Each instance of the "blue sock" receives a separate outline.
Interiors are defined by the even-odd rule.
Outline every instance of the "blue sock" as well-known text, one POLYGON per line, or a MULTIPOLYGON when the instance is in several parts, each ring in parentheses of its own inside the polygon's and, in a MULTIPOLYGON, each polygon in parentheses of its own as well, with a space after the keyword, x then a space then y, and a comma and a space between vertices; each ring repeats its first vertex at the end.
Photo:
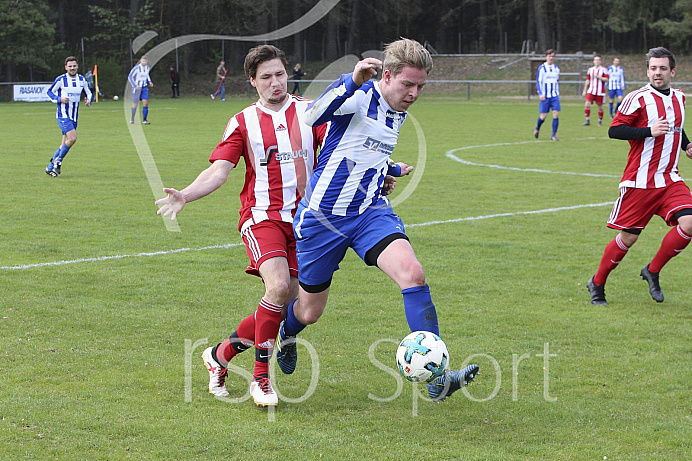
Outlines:
POLYGON ((143 107, 142 111, 143 119, 144 120, 146 121, 147 120, 148 112, 148 107, 143 107))
POLYGON ((64 144, 61 149, 59 155, 57 159, 58 162, 62 162, 62 161, 69 151, 71 149, 65 144, 64 144))
POLYGON ((537 121, 536 130, 540 130, 541 125, 543 124, 545 120, 539 117, 537 121))
POLYGON ((131 121, 134 121, 136 113, 136 108, 132 108, 131 111, 131 121))
POLYGON ((552 135, 553 137, 556 136, 557 130, 558 132, 559 118, 554 118, 552 124, 552 135))
POLYGON ((402 290, 406 317, 411 331, 428 331, 439 335, 439 328, 436 310, 431 298, 429 286, 427 284, 423 286, 414 287, 402 290))
POLYGON ((56 151, 53 156, 52 159, 53 160, 57 160, 59 158, 62 147, 62 144, 56 151))
POLYGON ((621 104, 621 103, 618 102, 616 105, 615 110, 615 114, 617 114, 617 112, 621 104))
POLYGON ((609 109, 611 118, 613 117, 613 103, 610 103, 609 105, 609 109))
POLYGON ((281 338, 285 340, 288 336, 295 336, 303 330, 306 326, 299 321, 295 316, 293 308, 297 298, 290 303, 290 304, 287 310, 287 315, 282 328, 280 331, 281 338))

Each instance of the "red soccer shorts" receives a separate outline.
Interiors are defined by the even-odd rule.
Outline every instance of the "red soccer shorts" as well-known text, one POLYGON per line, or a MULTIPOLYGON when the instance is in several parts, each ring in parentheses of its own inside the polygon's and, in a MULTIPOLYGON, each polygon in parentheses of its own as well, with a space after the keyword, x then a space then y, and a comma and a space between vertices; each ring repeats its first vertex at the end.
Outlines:
POLYGON ((604 96, 602 95, 597 95, 599 96, 589 93, 587 93, 585 99, 588 102, 594 103, 594 102, 598 105, 602 105, 604 101, 604 96))
POLYGON ((678 181, 666 187, 654 189, 621 188, 620 196, 614 205, 607 226, 614 229, 643 229, 655 214, 664 219, 668 226, 673 226, 677 224, 674 213, 687 208, 692 209, 692 195, 689 189, 683 181, 678 181))
POLYGON ((242 237, 246 247, 246 251, 251 263, 246 269, 246 273, 253 275, 260 276, 259 267, 267 260, 276 257, 287 258, 290 274, 297 277, 298 273, 298 268, 296 256, 296 244, 292 227, 292 223, 280 221, 264 220, 247 228, 242 232, 242 237))

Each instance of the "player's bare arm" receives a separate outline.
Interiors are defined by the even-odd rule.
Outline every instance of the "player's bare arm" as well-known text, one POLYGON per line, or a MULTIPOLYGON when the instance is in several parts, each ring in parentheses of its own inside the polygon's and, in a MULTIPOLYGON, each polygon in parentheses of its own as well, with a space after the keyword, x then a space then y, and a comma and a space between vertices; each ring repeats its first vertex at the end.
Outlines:
POLYGON ((164 188, 163 190, 168 196, 156 201, 154 205, 161 206, 156 213, 165 217, 171 215, 171 220, 175 220, 177 215, 184 207, 186 203, 193 201, 206 196, 210 194, 219 188, 226 182, 228 175, 235 165, 231 162, 224 160, 217 160, 208 168, 201 172, 198 176, 191 184, 181 191, 171 188, 164 188))
POLYGON ((356 85, 360 86, 367 81, 377 74, 378 70, 382 68, 382 61, 375 58, 367 58, 363 60, 358 62, 355 67, 352 78, 356 85))

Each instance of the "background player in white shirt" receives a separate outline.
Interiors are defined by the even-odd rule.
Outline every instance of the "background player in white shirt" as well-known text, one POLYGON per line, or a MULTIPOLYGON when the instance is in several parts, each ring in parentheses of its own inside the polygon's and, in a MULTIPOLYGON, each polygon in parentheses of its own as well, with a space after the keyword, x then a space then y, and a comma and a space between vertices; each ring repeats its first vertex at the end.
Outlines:
POLYGON ((57 104, 56 118, 62 132, 61 144, 52 157, 45 171, 49 176, 56 177, 60 175, 63 160, 72 146, 76 143, 79 106, 82 92, 86 94, 85 103, 87 107, 91 105, 93 95, 84 76, 77 73, 78 63, 74 56, 66 57, 65 64, 66 73, 61 75, 56 78, 47 93, 52 102, 57 104))
POLYGON ((278 398, 271 384, 268 367, 277 335, 283 307, 297 295, 298 287, 296 254, 292 222, 296 207, 303 195, 316 160, 317 149, 324 136, 326 126, 309 127, 304 121, 306 109, 310 101, 287 93, 287 62, 284 52, 271 45, 262 45, 250 50, 245 60, 245 70, 260 99, 230 119, 221 141, 209 158, 213 163, 182 191, 165 187, 166 197, 155 202, 162 207, 157 212, 174 219, 187 203, 208 195, 223 185, 240 158, 244 159, 246 170, 244 187, 240 195, 241 205, 239 226, 250 262, 246 272, 262 277, 265 287, 265 293, 255 312, 242 321, 235 332, 217 346, 207 348, 202 356, 210 375, 209 392, 218 396, 228 395, 225 385, 228 363, 235 355, 256 345, 254 378, 249 391, 257 406, 277 405, 278 398))
POLYGON ((606 93, 606 86, 609 77, 606 68, 601 65, 601 55, 595 55, 593 61, 594 66, 588 69, 585 83, 582 95, 585 99, 585 122, 581 125, 586 126, 590 125, 590 121, 591 105, 595 102, 598 107, 598 114, 599 118, 598 125, 601 126, 604 112, 603 108, 603 104, 606 93))
MULTIPOLYGON (((392 279, 401 289, 406 317, 411 331, 423 330, 439 334, 437 316, 423 270, 405 233, 404 226, 381 191, 386 173, 398 176, 410 173, 413 168, 403 163, 390 166, 390 156, 398 140, 399 130, 407 115, 406 111, 419 97, 433 64, 431 56, 420 43, 407 39, 400 39, 385 47, 384 63, 374 58, 367 58, 357 63, 353 73, 343 75, 328 87, 323 94, 309 106, 306 122, 314 126, 330 121, 330 126, 307 192, 297 209, 294 225, 298 255, 300 289, 298 298, 289 305, 280 333, 277 361, 284 373, 293 373, 297 362, 295 336, 309 324, 315 323, 324 312, 333 275, 350 247, 369 266, 375 265, 392 279), (383 78, 377 82, 370 80, 383 67, 383 78)), ((471 365, 463 370, 449 372, 428 385, 429 396, 437 400, 445 398, 471 381, 479 369, 477 365, 471 365)))
POLYGON ((647 73, 650 83, 644 87, 627 94, 609 129, 609 137, 629 140, 630 146, 627 163, 620 185, 620 195, 614 206, 607 224, 609 228, 620 230, 619 234, 606 247, 597 271, 587 284, 592 304, 607 304, 604 287, 608 276, 623 259, 651 218, 658 214, 673 229, 668 232, 652 261, 641 269, 640 276, 649 284, 649 293, 656 302, 663 302, 664 298, 659 282, 659 272, 667 262, 682 251, 692 239, 692 194, 678 173, 678 162, 681 149, 685 151, 687 157, 692 158, 692 146, 683 129, 685 118, 685 95, 679 90, 670 87, 671 80, 675 75, 675 57, 667 49, 660 47, 649 50, 647 57, 647 73))
POLYGON ((132 87, 132 100, 131 119, 130 123, 133 124, 139 101, 142 100, 142 123, 146 125, 151 124, 148 120, 148 115, 149 87, 153 87, 154 85, 150 77, 150 68, 146 57, 142 56, 139 63, 132 68, 128 76, 128 79, 132 87))
POLYGON ((558 141, 556 136, 559 124, 559 113, 561 109, 559 94, 559 81, 560 69, 554 62, 555 56, 555 52, 552 48, 546 51, 546 62, 538 67, 536 81, 537 91, 540 100, 539 107, 539 115, 533 136, 538 139, 540 128, 546 118, 549 111, 552 110, 553 119, 551 140, 558 141))
POLYGON ((613 118, 623 100, 625 88, 625 81, 624 70, 620 65, 620 59, 616 56, 613 60, 613 64, 607 68, 609 77, 608 84, 608 89, 610 102, 609 105, 610 117, 613 118), (614 101, 617 97, 617 104, 614 108, 614 101))

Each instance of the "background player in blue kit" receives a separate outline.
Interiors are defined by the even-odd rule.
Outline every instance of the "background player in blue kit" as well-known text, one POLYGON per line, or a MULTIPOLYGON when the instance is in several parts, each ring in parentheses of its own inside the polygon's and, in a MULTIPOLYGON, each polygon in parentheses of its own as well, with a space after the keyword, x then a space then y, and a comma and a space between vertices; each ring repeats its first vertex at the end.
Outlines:
MULTIPOLYGON (((425 330, 439 335, 438 319, 423 270, 406 235, 402 221, 393 211, 389 202, 381 193, 386 174, 399 176, 409 174, 414 168, 402 163, 390 165, 390 156, 397 143, 400 128, 407 116, 406 110, 416 101, 425 84, 433 63, 429 52, 415 40, 401 39, 386 46, 384 63, 374 58, 367 58, 357 63, 353 73, 343 75, 309 106, 306 112, 306 123, 313 126, 332 122, 305 195, 298 206, 293 224, 297 245, 300 289, 298 298, 289 305, 286 319, 279 330, 281 343, 276 357, 283 373, 293 373, 297 362, 297 350, 294 337, 308 325, 316 322, 326 308, 332 276, 350 246, 369 265, 376 265, 399 285, 403 296, 405 313, 411 331, 425 330), (370 80, 380 67, 384 69, 381 82, 370 80)), ((449 372, 427 386, 431 399, 442 399, 462 387, 475 376, 479 367, 472 365, 463 370, 449 372)))
POLYGON ((534 135, 536 139, 539 137, 540 128, 547 116, 548 112, 552 109, 553 120, 551 140, 556 141, 560 140, 556 136, 559 123, 559 113, 561 109, 559 94, 559 78, 560 70, 558 66, 554 64, 555 54, 554 50, 550 49, 546 51, 546 62, 539 66, 537 73, 536 83, 537 91, 540 100, 539 107, 539 117, 535 128, 534 135))
POLYGON ((65 68, 67 72, 57 77, 47 92, 48 96, 52 102, 57 104, 56 118, 62 132, 62 139, 61 144, 52 157, 45 173, 55 178, 60 175, 63 160, 77 139, 76 131, 78 120, 79 105, 82 92, 86 93, 85 104, 90 107, 93 95, 84 76, 77 73, 78 65, 75 56, 70 56, 65 59, 65 68))
POLYGON ((128 79, 132 87, 132 101, 131 118, 130 123, 133 124, 139 101, 142 100, 142 123, 146 125, 151 124, 148 120, 148 106, 149 94, 148 87, 153 87, 153 83, 150 77, 150 68, 146 57, 142 56, 139 63, 133 67, 128 76, 128 79))
POLYGON ((611 118, 613 118, 617 111, 624 97, 625 85, 624 69, 620 65, 620 59, 616 57, 613 60, 613 64, 608 67, 609 80, 608 81, 608 88, 610 101, 609 108, 611 118), (615 97, 618 100, 617 105, 614 106, 615 97))

